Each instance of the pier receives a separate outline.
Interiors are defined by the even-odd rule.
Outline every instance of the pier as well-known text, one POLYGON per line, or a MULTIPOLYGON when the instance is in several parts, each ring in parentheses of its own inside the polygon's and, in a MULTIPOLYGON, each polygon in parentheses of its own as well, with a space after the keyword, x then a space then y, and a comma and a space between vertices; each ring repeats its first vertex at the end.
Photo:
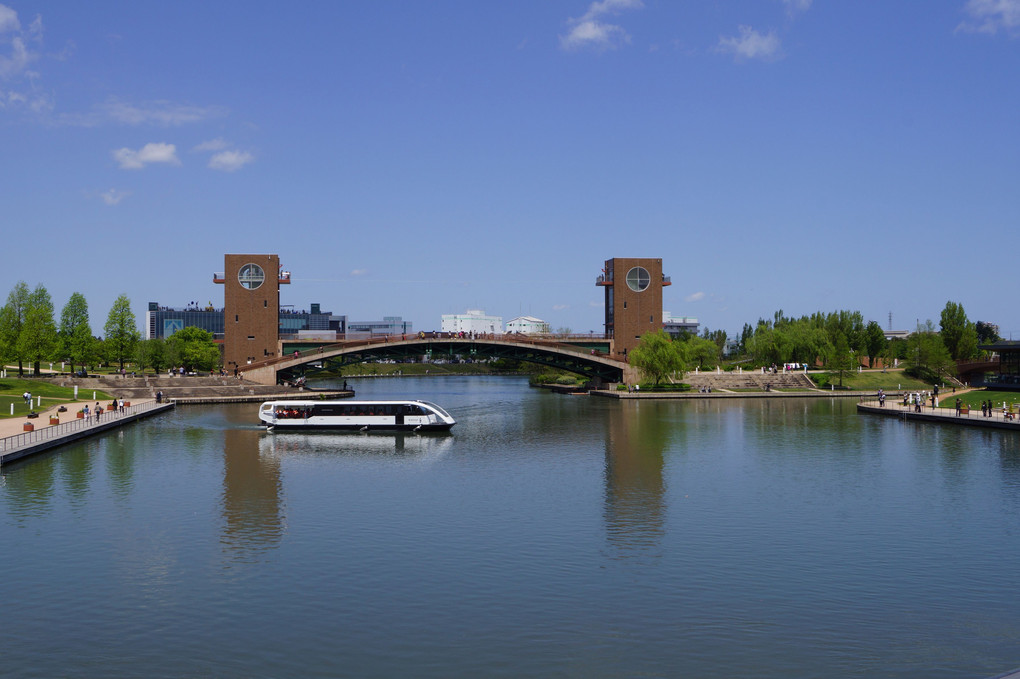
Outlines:
POLYGON ((921 406, 920 412, 916 412, 914 404, 904 405, 902 401, 887 398, 884 406, 880 406, 878 400, 861 400, 857 406, 858 412, 915 421, 1009 430, 1020 432, 1020 420, 1015 413, 1003 413, 1001 408, 993 408, 991 415, 983 415, 980 409, 962 409, 958 415, 954 407, 942 407, 932 408, 930 404, 921 406))

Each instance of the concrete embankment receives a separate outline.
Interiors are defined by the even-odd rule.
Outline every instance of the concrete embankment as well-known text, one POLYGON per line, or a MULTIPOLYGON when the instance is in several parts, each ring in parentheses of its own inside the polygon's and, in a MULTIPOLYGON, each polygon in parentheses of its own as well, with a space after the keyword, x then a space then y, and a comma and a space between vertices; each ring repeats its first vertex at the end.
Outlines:
POLYGON ((814 390, 806 391, 751 391, 739 392, 723 391, 701 392, 655 392, 598 390, 589 392, 595 396, 625 400, 634 399, 650 400, 689 399, 740 399, 811 398, 853 398, 858 399, 875 397, 875 392, 814 390))
POLYGON ((877 401, 865 401, 857 405, 858 412, 897 418, 904 420, 1010 430, 1020 432, 1020 419, 1012 419, 1000 411, 994 409, 990 416, 982 414, 981 410, 962 410, 959 415, 954 408, 933 408, 924 405, 918 413, 913 405, 904 406, 901 402, 897 402, 887 399, 885 406, 880 406, 877 401))

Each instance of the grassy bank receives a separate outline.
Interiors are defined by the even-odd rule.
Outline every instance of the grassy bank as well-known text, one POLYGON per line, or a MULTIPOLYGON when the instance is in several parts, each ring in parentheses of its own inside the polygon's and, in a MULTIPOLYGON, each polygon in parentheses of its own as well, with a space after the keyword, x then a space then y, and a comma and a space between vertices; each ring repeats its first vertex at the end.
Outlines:
MULTIPOLYGON (((855 391, 875 391, 882 389, 887 391, 900 390, 922 391, 931 390, 933 385, 907 375, 901 370, 891 370, 887 372, 875 371, 869 371, 844 375, 842 388, 855 391)), ((829 383, 839 385, 839 379, 827 373, 809 373, 809 377, 821 388, 829 388, 829 383)), ((940 386, 940 390, 948 391, 950 389, 944 389, 940 386)))
MULTIPOLYGON (((8 378, 0 380, 0 417, 11 418, 11 407, 13 403, 13 417, 24 417, 33 409, 40 412, 52 406, 74 402, 74 387, 62 387, 44 379, 30 379, 8 378), (23 397, 24 392, 32 393, 33 405, 30 410, 23 397), (42 399, 42 406, 36 406, 37 400, 41 395, 42 399)), ((83 391, 79 391, 80 400, 91 400, 93 396, 93 390, 83 391)), ((110 396, 104 392, 96 391, 96 400, 110 400, 110 396)))

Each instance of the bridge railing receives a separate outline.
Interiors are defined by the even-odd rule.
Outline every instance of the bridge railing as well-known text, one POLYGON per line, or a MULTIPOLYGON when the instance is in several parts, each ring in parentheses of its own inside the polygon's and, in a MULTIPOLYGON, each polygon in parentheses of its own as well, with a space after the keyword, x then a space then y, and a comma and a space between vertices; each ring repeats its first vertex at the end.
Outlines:
POLYGON ((529 335, 517 333, 480 333, 472 334, 434 331, 429 333, 379 335, 370 338, 346 339, 339 339, 335 342, 325 344, 315 349, 294 352, 237 367, 240 372, 274 365, 294 359, 308 358, 323 354, 327 347, 358 348, 405 341, 440 340, 457 341, 496 341, 527 345, 553 347, 578 353, 617 360, 621 360, 605 352, 576 346, 563 342, 570 339, 581 340, 603 340, 608 339, 605 335, 583 334, 557 335, 529 335))

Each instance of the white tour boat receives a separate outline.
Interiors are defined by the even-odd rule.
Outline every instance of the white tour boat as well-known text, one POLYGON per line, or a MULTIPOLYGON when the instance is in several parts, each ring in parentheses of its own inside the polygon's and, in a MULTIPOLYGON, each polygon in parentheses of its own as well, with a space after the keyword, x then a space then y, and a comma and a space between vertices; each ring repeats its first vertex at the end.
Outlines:
POLYGON ((259 408, 259 421, 271 430, 345 430, 368 431, 448 431, 456 422, 441 406, 421 400, 397 401, 364 401, 342 400, 305 401, 287 400, 265 402, 259 408))

